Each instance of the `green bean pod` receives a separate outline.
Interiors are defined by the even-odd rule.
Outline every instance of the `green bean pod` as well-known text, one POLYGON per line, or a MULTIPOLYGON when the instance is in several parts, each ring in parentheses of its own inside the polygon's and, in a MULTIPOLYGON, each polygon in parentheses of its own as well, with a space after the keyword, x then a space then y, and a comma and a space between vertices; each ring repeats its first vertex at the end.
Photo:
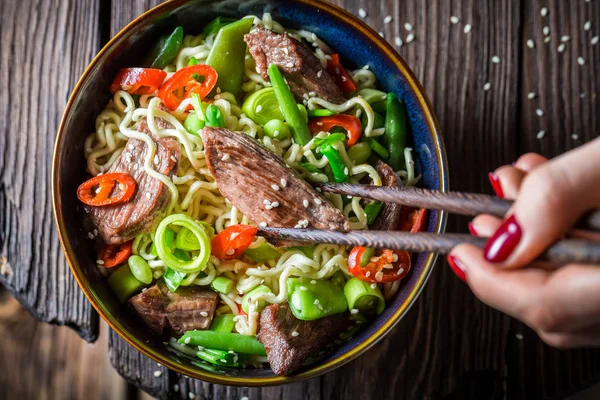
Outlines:
POLYGON ((266 356, 266 352, 264 347, 255 337, 233 333, 217 332, 205 330, 194 330, 186 332, 177 342, 184 344, 184 343, 196 346, 201 346, 207 348, 229 351, 233 351, 238 353, 255 355, 266 356))
POLYGON ((387 162, 395 172, 405 167, 404 152, 407 141, 408 117, 404 106, 393 94, 389 92, 386 105, 386 119, 384 139, 385 146, 389 152, 389 156, 387 162))

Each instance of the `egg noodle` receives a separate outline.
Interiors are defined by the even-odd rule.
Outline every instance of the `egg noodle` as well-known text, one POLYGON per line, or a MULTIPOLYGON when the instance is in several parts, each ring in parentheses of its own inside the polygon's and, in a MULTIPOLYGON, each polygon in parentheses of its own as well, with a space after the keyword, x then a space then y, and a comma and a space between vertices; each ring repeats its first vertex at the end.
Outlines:
MULTIPOLYGON (((125 91, 118 91, 95 120, 96 131, 85 139, 85 152, 88 172, 94 176, 107 172, 119 156, 130 157, 126 142, 131 138, 143 141, 148 149, 143 167, 147 174, 165 184, 170 193, 169 213, 183 213, 212 225, 217 233, 232 225, 252 223, 220 193, 208 169, 201 138, 187 132, 182 123, 186 116, 185 110, 192 100, 185 100, 172 114, 160 108, 160 99, 152 95, 141 95, 137 101, 125 91), (154 137, 174 137, 181 145, 182 151, 177 174, 171 178, 154 171, 153 166, 157 149, 155 141, 148 135, 137 130, 143 118, 154 137), (165 119, 173 128, 162 129, 156 125, 155 117, 165 119)), ((181 285, 209 285, 216 276, 225 276, 236 281, 235 293, 220 294, 221 302, 216 313, 235 313, 235 332, 253 336, 257 330, 256 302, 279 303, 286 301, 288 293, 287 278, 293 276, 314 279, 327 279, 340 270, 348 276, 348 249, 344 246, 321 244, 315 247, 312 258, 297 249, 288 249, 278 259, 263 263, 251 264, 238 260, 221 261, 213 255, 203 271, 187 274, 181 285), (272 292, 257 295, 249 302, 249 315, 241 314, 238 308, 243 295, 259 285, 266 285, 272 292)), ((291 139, 277 140, 263 134, 263 128, 245 115, 233 94, 222 92, 218 87, 212 103, 223 113, 226 129, 242 132, 260 141, 264 146, 283 157, 288 166, 295 169, 309 182, 327 182, 326 174, 308 172, 299 166, 303 159, 318 169, 328 164, 327 157, 316 158, 314 139, 304 146, 293 143, 291 139)), ((360 96, 354 97, 339 105, 331 103, 317 97, 305 96, 304 103, 309 109, 323 108, 338 112, 345 112, 357 108, 357 117, 365 112, 368 122, 363 132, 366 137, 383 135, 384 129, 373 129, 374 113, 368 102, 360 96)), ((216 34, 206 36, 185 36, 180 50, 173 63, 165 68, 168 76, 188 65, 189 58, 194 57, 201 63, 206 62, 216 34)), ((260 18, 254 16, 254 26, 261 25, 280 34, 286 31, 295 38, 306 41, 315 48, 315 53, 325 68, 330 50, 313 32, 286 30, 267 13, 260 18)), ((351 229, 367 229, 367 218, 359 198, 353 198, 345 207, 340 195, 326 193, 326 197, 349 218, 351 229)), ((137 236, 133 245, 133 253, 142 256, 152 269, 154 278, 160 278, 165 270, 165 263, 151 252, 153 233, 144 233, 137 236)), ((376 185, 382 185, 381 179, 374 167, 366 163, 357 165, 350 159, 342 142, 333 144, 349 169, 350 183, 359 183, 366 175, 376 185)), ((247 95, 270 85, 257 73, 254 60, 248 52, 245 59, 245 74, 242 90, 247 95)), ((376 77, 370 70, 364 68, 351 72, 359 89, 375 87, 376 77)), ((405 184, 410 186, 416 184, 411 149, 405 151, 406 171, 397 171, 405 184)), ((385 297, 389 300, 400 286, 395 282, 383 285, 385 297)), ((257 238, 251 247, 258 247, 265 239, 257 238)), ((320 132, 315 137, 326 137, 330 133, 320 132)))

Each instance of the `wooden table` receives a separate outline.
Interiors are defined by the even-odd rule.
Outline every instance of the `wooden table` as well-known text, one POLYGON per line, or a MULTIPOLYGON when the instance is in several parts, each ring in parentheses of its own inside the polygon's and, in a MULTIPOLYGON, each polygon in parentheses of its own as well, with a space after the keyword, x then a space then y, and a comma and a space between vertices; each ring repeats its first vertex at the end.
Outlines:
MULTIPOLYGON (((595 95, 600 87, 600 46, 591 45, 592 38, 600 32, 600 5, 598 1, 530 0, 426 0, 338 0, 334 2, 355 14, 364 8, 367 22, 393 43, 396 36, 406 39, 405 22, 412 23, 415 41, 398 48, 426 89, 444 133, 450 166, 452 189, 491 192, 486 173, 530 150, 552 157, 598 136, 600 109, 595 95), (570 36, 562 53, 557 51, 562 35, 570 36), (544 43, 543 27, 550 27, 550 43, 544 43), (539 11, 544 6, 550 10, 545 18, 539 11), (587 20, 592 21, 591 31, 583 28, 587 20), (451 16, 459 16, 460 22, 451 24, 451 16), (470 33, 463 32, 467 23, 473 26, 470 33), (383 23, 387 15, 394 17, 390 24, 383 23), (531 39, 536 46, 532 50, 526 43, 531 39)), ((304 399, 468 399, 558 399, 600 380, 600 352, 596 350, 560 351, 546 347, 526 326, 480 303, 441 261, 438 265, 421 296, 397 328, 361 358, 323 377, 288 386, 257 389, 225 387, 186 379, 161 367, 133 350, 112 332, 108 335, 109 355, 114 366, 126 380, 157 396, 186 399, 191 391, 197 398, 304 399), (169 391, 177 383, 180 392, 169 391), (162 371, 158 379, 152 373, 162 371)), ((99 319, 75 283, 63 258, 51 218, 49 182, 51 153, 56 129, 68 96, 82 71, 103 44, 127 23, 159 1, 64 0, 60 1, 2 0, 0 7, 0 133, 0 280, 39 320, 74 328, 84 340, 93 341, 98 337, 99 319)), ((0 386, 6 398, 134 398, 136 390, 120 383, 105 366, 104 347, 92 347, 74 339, 67 328, 53 328, 33 322, 14 301, 3 295, 0 299, 0 386)), ((447 231, 465 231, 467 219, 451 217, 447 231)))

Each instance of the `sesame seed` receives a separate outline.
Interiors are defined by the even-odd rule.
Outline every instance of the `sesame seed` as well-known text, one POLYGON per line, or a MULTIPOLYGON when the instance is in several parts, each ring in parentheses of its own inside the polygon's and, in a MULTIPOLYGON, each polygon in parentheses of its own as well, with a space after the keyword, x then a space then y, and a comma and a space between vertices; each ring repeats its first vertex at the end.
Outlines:
POLYGON ((379 34, 381 37, 385 37, 384 33, 381 31, 380 30, 379 34))
POLYGON ((290 334, 294 337, 298 337, 299 335, 299 333, 295 331, 294 331, 290 334))
POLYGON ((89 239, 94 239, 94 235, 90 232, 88 232, 88 235, 89 239))
POLYGON ((262 110, 262 105, 258 105, 255 110, 257 112, 255 113, 260 113, 262 110))
POLYGON ((310 284, 311 282, 311 284, 315 284, 318 282, 315 280, 311 280, 310 284))
POLYGON ((246 396, 244 396, 239 399, 241 400, 248 400, 250 399, 246 396))
POLYGON ((295 65, 291 62, 290 61, 287 65, 286 63, 286 67, 291 68, 295 67, 293 66, 295 65))
POLYGON ((352 315, 355 315, 359 313, 359 310, 357 309, 351 309, 350 312, 352 315))
POLYGON ((518 333, 515 335, 516 339, 521 340, 523 340, 524 336, 522 334, 518 333))
POLYGON ((571 37, 570 39, 570 36, 566 35, 562 36, 561 35, 561 40, 562 42, 566 42, 570 41, 571 37))
POLYGON ((313 303, 315 305, 321 304, 320 303, 319 299, 315 299, 313 303))
POLYGON ((155 155, 154 158, 154 164, 158 164, 160 161, 159 157, 157 156, 159 155, 155 155))
POLYGON ((359 17, 364 18, 366 18, 367 14, 367 12, 362 8, 361 7, 358 11, 359 17))
POLYGON ((147 199, 151 199, 152 196, 150 192, 147 192, 145 195, 147 199))
POLYGON ((342 82, 346 82, 347 80, 348 79, 344 76, 341 77, 342 82))
POLYGON ((189 392, 188 395, 188 397, 190 400, 195 398, 195 394, 193 392, 189 392))
POLYGON ((177 162, 178 161, 176 157, 173 155, 171 155, 170 158, 173 162, 177 162))
POLYGON ((397 262, 398 260, 398 256, 395 252, 392 257, 392 260, 393 262, 397 262))
POLYGON ((278 191, 280 190, 278 189, 280 189, 278 185, 274 184, 271 185, 271 186, 273 190, 278 191))
POLYGON ((349 173, 349 171, 347 167, 345 167, 344 172, 345 175, 348 175, 349 173))
POLYGON ((542 17, 546 17, 548 14, 548 8, 544 7, 540 10, 540 13, 542 17))
POLYGON ((173 386, 173 390, 174 392, 178 392, 179 390, 179 386, 178 384, 174 384, 173 386))
POLYGON ((371 289, 376 289, 377 288, 377 284, 373 283, 370 285, 371 289))
POLYGON ((216 93, 218 94, 222 92, 221 88, 219 87, 216 88, 216 93))
POLYGON ((546 44, 550 42, 551 41, 551 37, 549 36, 548 36, 544 38, 544 43, 546 43, 546 44))
POLYGON ((392 22, 393 19, 391 15, 386 16, 384 19, 384 23, 386 24, 390 24, 388 23, 392 22))
POLYGON ((276 201, 271 204, 273 208, 275 208, 279 206, 280 205, 279 202, 276 201))
POLYGON ((412 31, 413 29, 413 28, 412 24, 411 24, 407 22, 407 23, 404 24, 404 28, 408 31, 412 31))
POLYGON ((535 42, 531 39, 530 38, 527 42, 527 46, 531 49, 535 48, 535 42))
POLYGON ((263 227, 267 227, 267 223, 265 222, 261 222, 260 221, 259 226, 263 227))
POLYGON ((306 209, 307 208, 309 207, 309 203, 308 200, 304 199, 306 200, 303 200, 303 205, 306 209))
POLYGON ((369 70, 369 65, 365 65, 361 68, 364 70, 369 70))
POLYGON ((472 25, 468 24, 467 23, 464 27, 464 33, 467 34, 471 32, 472 30, 472 25))
MULTIPOLYGON (((235 250, 232 248, 230 248, 226 250, 225 254, 229 256, 230 256, 234 254, 235 254, 235 250)), ((202 316, 207 316, 206 312, 202 312, 205 314, 206 314, 206 315, 204 315, 201 313, 202 316)))
POLYGON ((562 43, 558 46, 557 50, 560 54, 561 53, 565 50, 565 46, 566 47, 564 43, 562 43))
POLYGON ((592 25, 591 21, 586 21, 584 24, 584 29, 585 31, 589 31, 591 29, 592 25))
POLYGON ((530 100, 535 98, 536 97, 536 93, 532 92, 529 92, 527 96, 530 100))
POLYGON ((590 40, 591 45, 596 45, 600 41, 600 37, 598 36, 594 36, 591 40, 591 42, 590 40))
POLYGON ((397 271, 397 275, 401 275, 404 271, 404 268, 399 268, 398 273, 397 271))
POLYGON ((320 78, 321 78, 321 77, 323 73, 322 69, 321 71, 320 69, 317 74, 317 77, 320 78))
POLYGON ((543 110, 542 110, 538 108, 537 110, 536 108, 536 112, 537 116, 542 117, 544 114, 543 110))
POLYGON ((214 96, 214 100, 217 100, 221 98, 222 97, 218 94, 214 96))
POLYGON ((129 150, 134 150, 134 148, 135 148, 133 144, 129 144, 128 147, 129 150))
POLYGON ((537 134, 537 136, 536 134, 537 139, 541 139, 544 138, 545 134, 545 131, 544 130, 540 130, 537 134))
POLYGON ((501 60, 500 57, 497 56, 493 56, 492 59, 491 59, 493 63, 498 64, 499 64, 501 60))
POLYGON ((281 179, 280 184, 281 182, 281 186, 285 188, 287 185, 287 181, 285 179, 281 179))
POLYGON ((263 202, 263 204, 268 205, 272 204, 271 203, 271 201, 266 199, 264 199, 263 202))
POLYGON ((230 157, 230 155, 228 154, 226 154, 222 156, 221 160, 223 161, 227 161, 230 157))
POLYGON ((456 24, 459 23, 460 19, 456 16, 452 16, 451 15, 450 20, 452 24, 456 24))
POLYGON ((486 82, 483 87, 484 92, 485 91, 489 91, 491 88, 491 84, 490 82, 486 82))
POLYGON ((366 277, 369 277, 371 274, 370 270, 369 272, 368 270, 365 274, 366 277))
POLYGON ((191 337, 186 337, 184 340, 184 342, 185 344, 189 344, 191 340, 191 337))
POLYGON ((315 204, 320 205, 322 204, 322 200, 318 198, 315 198, 314 200, 315 204))
POLYGON ((403 45, 403 41, 402 40, 399 36, 396 36, 394 40, 395 45, 399 47, 401 47, 403 45))
POLYGON ((416 36, 412 33, 411 33, 407 35, 406 39, 406 43, 410 43, 414 41, 415 37, 416 36))
POLYGON ((577 140, 579 139, 579 135, 577 133, 573 133, 571 136, 571 137, 573 140, 577 140))
POLYGON ((584 58, 580 56, 577 60, 579 65, 581 66, 585 65, 585 60, 584 58))
POLYGON ((546 37, 547 36, 550 34, 550 27, 548 26, 544 26, 543 29, 543 33, 546 37))
POLYGON ((383 273, 382 271, 378 271, 375 275, 375 279, 380 282, 381 281, 383 277, 383 273))
POLYGON ((96 261, 97 264, 102 265, 104 264, 104 261, 99 259, 99 260, 96 261))
POLYGON ((162 374, 163 373, 159 370, 155 370, 157 371, 154 371, 154 376, 156 377, 160 377, 162 374))

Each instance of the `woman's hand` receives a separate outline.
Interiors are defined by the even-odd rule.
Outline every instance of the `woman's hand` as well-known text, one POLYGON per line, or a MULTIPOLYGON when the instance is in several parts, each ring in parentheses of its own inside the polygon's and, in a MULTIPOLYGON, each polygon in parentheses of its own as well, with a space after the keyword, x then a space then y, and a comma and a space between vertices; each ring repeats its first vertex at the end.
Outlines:
POLYGON ((497 195, 516 200, 505 221, 488 215, 477 216, 469 226, 473 234, 490 238, 483 251, 471 245, 458 245, 447 258, 452 269, 466 281, 477 297, 489 305, 521 320, 534 329, 545 342, 556 347, 600 346, 600 266, 573 264, 558 267, 533 261, 543 250, 569 232, 577 220, 587 211, 600 207, 600 138, 550 161, 536 154, 523 155, 513 166, 504 166, 489 175, 497 195))

